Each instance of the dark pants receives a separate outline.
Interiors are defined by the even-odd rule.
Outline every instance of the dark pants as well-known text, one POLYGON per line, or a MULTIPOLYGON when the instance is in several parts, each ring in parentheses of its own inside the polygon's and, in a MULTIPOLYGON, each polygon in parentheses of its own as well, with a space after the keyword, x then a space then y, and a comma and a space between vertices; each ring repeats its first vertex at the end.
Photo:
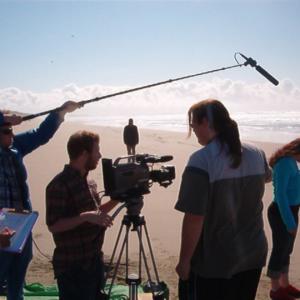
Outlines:
POLYGON ((127 149, 127 154, 130 155, 135 155, 135 149, 136 145, 127 145, 129 144, 126 145, 127 149))
POLYGON ((0 251, 0 283, 7 282, 7 300, 23 300, 23 287, 25 279, 26 273, 27 268, 32 258, 32 239, 30 235, 23 249, 22 253, 19 254, 10 252, 0 251))
MULTIPOLYGON (((279 278, 282 273, 288 273, 289 269, 290 260, 290 256, 293 250, 295 240, 295 236, 289 233, 283 221, 277 204, 274 202, 268 207, 268 218, 272 231, 272 238, 273 246, 268 267, 267 275, 271 278, 279 278)), ((299 206, 292 206, 290 207, 297 225, 298 223, 298 216, 299 206)))
POLYGON ((257 288, 259 281, 261 273, 261 269, 256 269, 248 271, 242 272, 235 275, 231 279, 219 278, 204 278, 191 273, 189 280, 185 281, 179 280, 179 299, 182 300, 254 300, 256 295, 257 288))
POLYGON ((71 268, 67 271, 57 277, 57 281, 59 292, 59 300, 98 300, 103 299, 101 295, 101 291, 104 287, 104 264, 101 259, 97 259, 93 265, 88 269, 81 266, 71 268))

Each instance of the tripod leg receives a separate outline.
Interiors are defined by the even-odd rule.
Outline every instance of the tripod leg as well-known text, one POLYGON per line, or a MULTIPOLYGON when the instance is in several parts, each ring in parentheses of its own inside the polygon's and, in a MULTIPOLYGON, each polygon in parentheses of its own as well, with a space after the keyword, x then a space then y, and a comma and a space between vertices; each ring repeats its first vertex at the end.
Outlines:
MULTIPOLYGON (((116 277, 118 270, 125 246, 128 242, 128 238, 129 230, 130 226, 126 226, 126 231, 125 235, 120 251, 118 259, 115 267, 113 276, 112 277, 111 283, 109 288, 108 297, 110 297, 113 285, 116 278, 116 277)), ((126 263, 127 265, 127 262, 126 263)))
POLYGON ((146 224, 145 222, 144 226, 146 237, 149 249, 152 262, 156 278, 157 282, 160 282, 157 268, 155 261, 153 252, 149 236, 146 224))
POLYGON ((152 282, 151 275, 149 269, 149 267, 147 261, 143 244, 141 230, 142 230, 142 226, 140 226, 142 225, 138 226, 137 231, 136 229, 138 237, 140 246, 140 251, 141 251, 144 262, 145 267, 148 278, 149 281, 152 282))
MULTIPOLYGON (((142 278, 142 255, 141 244, 139 241, 139 277, 142 278)), ((142 231, 141 229, 140 239, 142 242, 142 231)))
POLYGON ((114 259, 116 252, 119 242, 120 238, 124 225, 125 224, 121 224, 118 234, 113 250, 109 264, 108 269, 108 271, 105 278, 105 284, 109 276, 113 261, 114 261, 114 259))
POLYGON ((153 300, 164 300, 169 299, 169 293, 166 285, 164 282, 160 282, 156 265, 150 240, 148 232, 145 221, 143 219, 143 221, 137 230, 138 235, 140 240, 141 252, 142 252, 146 270, 148 277, 148 281, 153 300), (142 239, 142 226, 144 226, 146 236, 149 250, 150 252, 152 262, 156 277, 157 283, 152 282, 146 257, 142 239))
MULTIPOLYGON (((125 274, 125 278, 128 278, 129 261, 129 256, 128 258, 129 252, 129 235, 128 235, 127 236, 126 243, 126 247, 125 260, 126 258, 125 265, 125 269, 126 267, 125 274)), ((128 234, 129 234, 129 232, 128 230, 128 234)), ((129 226, 128 229, 129 230, 129 226)))

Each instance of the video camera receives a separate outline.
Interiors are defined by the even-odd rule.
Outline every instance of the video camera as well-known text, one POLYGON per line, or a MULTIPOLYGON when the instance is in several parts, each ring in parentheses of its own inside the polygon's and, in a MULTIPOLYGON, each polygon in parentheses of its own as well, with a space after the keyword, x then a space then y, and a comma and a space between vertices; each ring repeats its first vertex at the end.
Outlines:
POLYGON ((170 185, 175 177, 175 166, 162 166, 158 169, 154 169, 154 164, 157 163, 167 162, 174 158, 170 155, 160 156, 145 154, 139 154, 137 155, 117 158, 113 164, 111 159, 102 158, 103 178, 105 191, 105 195, 117 200, 124 201, 127 199, 139 197, 144 194, 150 193, 150 188, 154 182, 158 182, 160 186, 166 187, 170 185))

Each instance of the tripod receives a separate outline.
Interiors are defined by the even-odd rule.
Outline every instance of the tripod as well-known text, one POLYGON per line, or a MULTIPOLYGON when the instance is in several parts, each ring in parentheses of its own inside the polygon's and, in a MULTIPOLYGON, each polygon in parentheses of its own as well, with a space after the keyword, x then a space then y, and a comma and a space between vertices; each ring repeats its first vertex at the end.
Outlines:
MULTIPOLYGON (((113 263, 123 230, 125 229, 125 233, 124 237, 114 270, 114 271, 109 288, 108 295, 108 299, 110 299, 111 291, 117 275, 123 253, 125 248, 125 256, 126 260, 125 264, 126 270, 126 282, 129 288, 129 300, 138 300, 138 287, 141 283, 142 261, 143 260, 148 279, 149 290, 152 294, 152 300, 168 300, 168 292, 166 284, 160 281, 148 232, 144 216, 140 215, 140 211, 143 204, 143 197, 141 196, 127 201, 129 204, 124 204, 119 208, 117 214, 123 207, 127 207, 127 213, 124 215, 109 264, 109 269, 110 271, 113 263), (136 232, 138 237, 139 247, 138 274, 129 274, 129 237, 130 227, 132 232, 136 232), (149 249, 151 261, 153 267, 155 278, 155 282, 152 280, 143 242, 142 234, 144 230, 148 247, 149 249)), ((105 280, 106 283, 109 275, 109 271, 108 270, 105 280)))

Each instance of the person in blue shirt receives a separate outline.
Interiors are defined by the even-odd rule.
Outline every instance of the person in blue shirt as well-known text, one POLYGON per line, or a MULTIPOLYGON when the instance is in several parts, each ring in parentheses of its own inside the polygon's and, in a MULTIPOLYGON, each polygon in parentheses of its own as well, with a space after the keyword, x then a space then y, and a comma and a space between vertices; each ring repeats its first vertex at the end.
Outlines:
MULTIPOLYGON (((77 103, 72 101, 66 101, 57 112, 50 113, 38 128, 14 135, 13 132, 13 126, 22 123, 22 117, 14 115, 5 115, 0 110, 0 208, 13 208, 17 210, 27 210, 31 212, 32 208, 27 181, 27 172, 22 158, 42 145, 47 143, 53 136, 63 121, 66 113, 71 112, 81 106, 77 103)), ((0 250, 0 284, 7 282, 7 300, 23 300, 23 287, 27 268, 32 257, 32 237, 30 235, 21 254, 16 254, 0 250)))
POLYGON ((270 298, 276 300, 291 300, 295 298, 300 298, 300 290, 290 284, 288 275, 289 271, 290 259, 293 249, 298 227, 298 215, 300 203, 300 173, 297 162, 300 162, 300 138, 298 138, 280 148, 271 156, 269 161, 270 165, 273 169, 273 176, 274 198, 268 209, 268 218, 272 231, 272 238, 273 246, 268 266, 267 275, 271 280, 271 285, 270 298))

